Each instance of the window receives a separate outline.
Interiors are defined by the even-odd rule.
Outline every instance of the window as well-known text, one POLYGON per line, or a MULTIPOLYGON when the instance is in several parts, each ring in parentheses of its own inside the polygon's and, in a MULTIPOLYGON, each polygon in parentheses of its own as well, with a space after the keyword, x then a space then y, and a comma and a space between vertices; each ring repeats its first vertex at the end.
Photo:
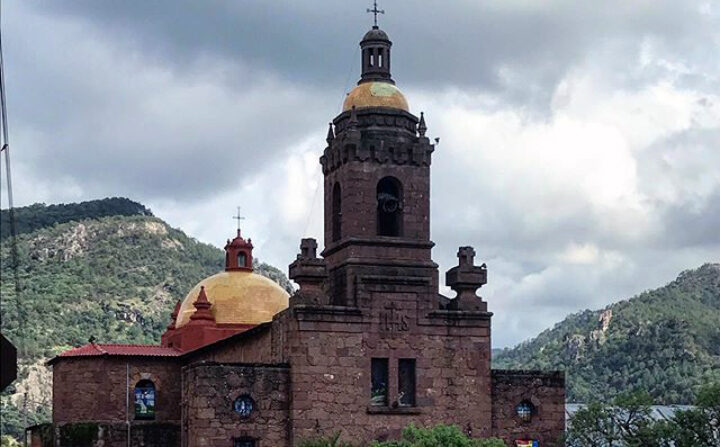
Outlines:
POLYGON ((242 252, 239 252, 237 256, 237 265, 239 268, 246 267, 246 254, 242 252))
POLYGON ((388 358, 372 358, 371 363, 371 397, 370 401, 371 405, 383 406, 387 406, 388 402, 388 358))
POLYGON ((407 407, 411 406, 415 406, 416 382, 416 363, 415 359, 399 359, 398 364, 398 405, 407 407))
POLYGON ((519 419, 524 422, 531 422, 533 413, 536 411, 533 404, 527 401, 524 401, 516 406, 516 413, 519 419))
POLYGON ((247 418, 251 416, 254 410, 255 406, 253 399, 248 395, 241 395, 234 401, 233 406, 233 410, 242 418, 247 418))
POLYGON ((332 194, 332 241, 340 240, 342 235, 341 230, 341 219, 342 215, 341 198, 341 188, 339 183, 335 183, 332 194))
POLYGON ((393 177, 385 177, 378 182, 377 189, 377 234, 381 236, 401 236, 403 220, 402 186, 399 180, 393 177))
POLYGON ((134 390, 135 404, 135 419, 155 419, 155 387, 152 381, 148 380, 141 380, 136 385, 134 390))
POLYGON ((234 441, 234 447, 255 447, 256 443, 254 439, 248 438, 235 438, 234 441))

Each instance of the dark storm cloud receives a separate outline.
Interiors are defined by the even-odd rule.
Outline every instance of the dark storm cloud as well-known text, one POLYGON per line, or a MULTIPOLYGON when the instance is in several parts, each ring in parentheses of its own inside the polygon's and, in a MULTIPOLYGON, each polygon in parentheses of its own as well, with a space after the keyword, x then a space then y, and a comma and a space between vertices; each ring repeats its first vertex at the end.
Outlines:
MULTIPOLYGON (((570 68, 587 57, 594 57, 596 49, 610 46, 615 56, 607 61, 618 65, 617 76, 633 76, 622 69, 629 59, 637 57, 644 42, 651 39, 681 60, 712 55, 708 46, 696 45, 712 37, 713 22, 694 3, 665 0, 651 2, 578 2, 574 1, 536 2, 423 1, 398 0, 385 2, 381 23, 395 41, 394 68, 396 78, 403 84, 435 89, 454 86, 499 93, 518 103, 546 105, 553 88, 570 68)), ((302 2, 270 2, 259 0, 238 2, 177 0, 170 3, 160 1, 136 3, 84 0, 42 3, 42 7, 58 14, 82 18, 121 39, 133 42, 180 69, 199 55, 210 53, 228 59, 242 59, 256 66, 279 73, 296 82, 336 86, 345 85, 349 64, 357 68, 356 45, 371 19, 362 13, 369 2, 308 1, 302 2)), ((358 76, 354 68, 351 76, 353 80, 358 76)))
MULTIPOLYGON (((425 110, 431 135, 443 138, 434 155, 432 180, 434 257, 444 271, 456 263, 457 246, 471 244, 490 267, 490 283, 480 291, 496 314, 494 341, 499 347, 526 338, 571 312, 596 307, 671 280, 679 271, 720 258, 719 84, 720 14, 713 2, 672 0, 583 2, 575 1, 385 0, 381 23, 394 41, 393 73, 415 112, 425 110)), ((317 163, 328 121, 337 113, 345 91, 359 76, 358 41, 370 24, 366 1, 79 1, 43 2, 33 0, 3 4, 4 36, 14 157, 20 201, 69 201, 125 194, 161 210, 160 215, 202 240, 223 243, 235 204, 241 202, 261 258, 281 267, 294 257, 299 237, 322 235, 322 185, 312 197, 321 176, 317 163)))

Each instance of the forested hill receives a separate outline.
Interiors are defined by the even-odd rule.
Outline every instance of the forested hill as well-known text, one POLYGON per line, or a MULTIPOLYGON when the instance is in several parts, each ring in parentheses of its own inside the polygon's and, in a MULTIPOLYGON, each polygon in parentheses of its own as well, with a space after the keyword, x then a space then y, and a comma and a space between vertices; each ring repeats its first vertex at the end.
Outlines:
MULTIPOLYGON (((222 270, 224 263, 224 252, 218 248, 198 242, 152 215, 145 207, 127 199, 107 199, 96 201, 56 206, 35 205, 17 209, 18 221, 25 229, 45 221, 45 226, 26 232, 18 237, 20 257, 21 307, 17 306, 12 279, 9 238, 2 241, 2 332, 18 343, 23 343, 28 356, 49 355, 62 348, 82 344, 93 334, 100 342, 156 343, 164 330, 175 302, 180 299, 201 279, 222 270), (107 215, 116 209, 119 215, 107 215), (23 334, 18 333, 24 323, 23 334)), ((288 288, 289 283, 283 273, 273 267, 262 264, 255 269, 288 288)))
MULTIPOLYGON (((101 343, 159 343, 176 301, 183 298, 198 281, 221 270, 224 265, 224 252, 218 248, 199 242, 155 217, 143 206, 127 199, 106 199, 97 201, 55 206, 36 205, 17 209, 19 228, 18 246, 20 255, 21 307, 16 301, 10 255, 10 238, 1 239, 2 280, 0 284, 2 332, 25 353, 18 381, 2 397, 3 433, 21 433, 18 410, 26 390, 31 402, 29 423, 44 420, 49 409, 50 384, 48 370, 42 363, 65 348, 85 344, 92 335, 101 343)), ((257 272, 271 278, 287 289, 291 284, 280 270, 262 263, 255 266, 257 272)))
POLYGON ((720 381, 720 264, 707 264, 697 269, 681 273, 676 280, 661 288, 647 292, 596 311, 589 310, 572 315, 532 340, 498 353, 493 360, 493 368, 562 369, 567 370, 568 388, 568 402, 586 402, 593 399, 606 399, 620 392, 638 389, 648 390, 659 404, 690 403, 698 386, 709 381, 720 381))
MULTIPOLYGON (((146 216, 152 216, 150 210, 138 203, 125 198, 107 198, 79 203, 47 205, 38 203, 30 206, 15 209, 16 226, 18 234, 22 234, 57 224, 88 219, 97 219, 110 216, 131 216, 135 215, 146 216)), ((1 210, 0 215, 0 240, 8 237, 11 233, 9 210, 1 210)))

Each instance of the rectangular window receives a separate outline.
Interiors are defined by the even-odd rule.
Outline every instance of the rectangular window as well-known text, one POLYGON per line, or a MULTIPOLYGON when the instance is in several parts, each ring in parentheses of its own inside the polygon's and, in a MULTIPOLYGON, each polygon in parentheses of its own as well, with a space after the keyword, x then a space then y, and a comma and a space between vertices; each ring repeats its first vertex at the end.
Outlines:
POLYGON ((371 397, 370 401, 371 405, 387 406, 388 402, 388 358, 372 358, 371 363, 371 397))
POLYGON ((416 363, 415 359, 399 359, 398 366, 398 404, 401 406, 415 406, 416 382, 416 363))

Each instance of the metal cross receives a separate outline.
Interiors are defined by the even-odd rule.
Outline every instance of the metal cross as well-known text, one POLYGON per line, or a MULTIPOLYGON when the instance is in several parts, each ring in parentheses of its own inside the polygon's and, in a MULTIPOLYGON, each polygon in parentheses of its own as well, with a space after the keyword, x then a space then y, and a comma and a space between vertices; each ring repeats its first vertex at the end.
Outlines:
POLYGON ((374 0, 374 5, 373 9, 367 9, 367 13, 373 13, 374 15, 374 26, 377 28, 378 24, 377 17, 378 19, 378 14, 385 14, 385 10, 378 10, 377 4, 377 0, 374 0))
POLYGON ((241 211, 241 207, 239 205, 237 208, 237 215, 232 217, 234 218, 233 219, 237 220, 238 227, 238 231, 240 231, 240 226, 241 220, 243 220, 246 218, 242 216, 241 217, 240 209, 241 211))

